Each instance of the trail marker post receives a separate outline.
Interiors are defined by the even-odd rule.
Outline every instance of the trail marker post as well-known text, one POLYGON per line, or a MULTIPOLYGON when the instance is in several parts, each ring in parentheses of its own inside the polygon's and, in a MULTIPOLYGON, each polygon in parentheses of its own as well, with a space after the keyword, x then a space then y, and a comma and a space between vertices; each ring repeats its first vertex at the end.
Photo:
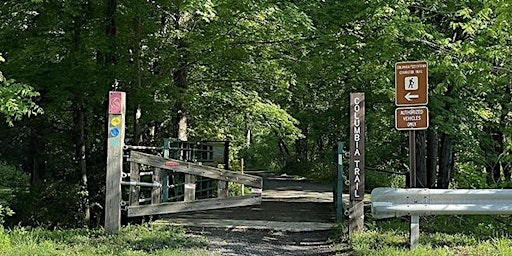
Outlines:
POLYGON ((107 156, 106 179, 106 190, 105 213, 105 229, 107 233, 115 233, 120 230, 121 222, 121 179, 123 160, 123 151, 125 132, 126 93, 117 91, 111 91, 109 94, 108 119, 107 132, 107 156))
POLYGON ((364 188, 365 181, 364 177, 365 161, 365 97, 364 93, 350 93, 350 149, 349 172, 349 195, 350 199, 349 220, 349 233, 360 231, 363 229, 364 221, 364 207, 363 203, 364 197, 364 188))

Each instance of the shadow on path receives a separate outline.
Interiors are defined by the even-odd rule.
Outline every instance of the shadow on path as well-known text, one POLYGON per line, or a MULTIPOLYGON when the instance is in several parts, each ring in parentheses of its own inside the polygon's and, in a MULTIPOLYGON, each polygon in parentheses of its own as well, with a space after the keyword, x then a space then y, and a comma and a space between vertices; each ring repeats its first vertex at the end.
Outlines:
POLYGON ((250 174, 261 176, 264 178, 263 185, 262 204, 258 205, 232 208, 219 209, 204 211, 190 212, 166 215, 165 218, 171 219, 180 219, 241 220, 255 220, 285 222, 308 222, 331 223, 335 223, 335 217, 333 207, 333 199, 332 188, 327 185, 318 184, 303 180, 299 180, 290 176, 279 176, 272 173, 264 172, 250 172, 250 174))

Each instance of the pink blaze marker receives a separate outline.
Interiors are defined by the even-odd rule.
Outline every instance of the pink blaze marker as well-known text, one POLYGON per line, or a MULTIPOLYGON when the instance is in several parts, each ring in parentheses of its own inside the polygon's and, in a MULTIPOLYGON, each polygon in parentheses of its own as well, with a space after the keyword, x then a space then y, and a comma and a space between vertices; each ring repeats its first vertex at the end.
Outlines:
POLYGON ((122 108, 122 93, 120 92, 109 92, 109 114, 121 114, 122 108))

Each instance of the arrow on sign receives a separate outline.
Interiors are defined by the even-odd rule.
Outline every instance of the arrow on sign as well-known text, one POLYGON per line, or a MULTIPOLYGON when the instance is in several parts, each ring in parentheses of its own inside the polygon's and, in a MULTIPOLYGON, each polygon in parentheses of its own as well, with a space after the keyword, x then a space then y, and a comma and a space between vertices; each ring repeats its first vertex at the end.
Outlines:
POLYGON ((410 92, 406 94, 405 97, 408 101, 412 101, 414 99, 418 99, 419 97, 419 95, 413 94, 411 94, 410 92))

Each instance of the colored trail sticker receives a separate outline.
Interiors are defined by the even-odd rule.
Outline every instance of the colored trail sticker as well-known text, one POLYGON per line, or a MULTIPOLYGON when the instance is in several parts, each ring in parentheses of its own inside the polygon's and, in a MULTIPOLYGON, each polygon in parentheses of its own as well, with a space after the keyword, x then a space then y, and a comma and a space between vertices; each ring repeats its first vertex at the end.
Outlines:
POLYGON ((117 137, 118 136, 120 132, 118 128, 112 128, 110 131, 110 135, 113 137, 117 137))
POLYGON ((121 114, 122 106, 122 94, 119 92, 110 92, 109 97, 109 114, 121 114))
POLYGON ((120 117, 114 117, 113 119, 112 117, 111 124, 113 126, 118 126, 121 122, 121 121, 120 117))
POLYGON ((116 147, 119 145, 119 140, 117 139, 115 139, 111 141, 111 146, 116 147))

